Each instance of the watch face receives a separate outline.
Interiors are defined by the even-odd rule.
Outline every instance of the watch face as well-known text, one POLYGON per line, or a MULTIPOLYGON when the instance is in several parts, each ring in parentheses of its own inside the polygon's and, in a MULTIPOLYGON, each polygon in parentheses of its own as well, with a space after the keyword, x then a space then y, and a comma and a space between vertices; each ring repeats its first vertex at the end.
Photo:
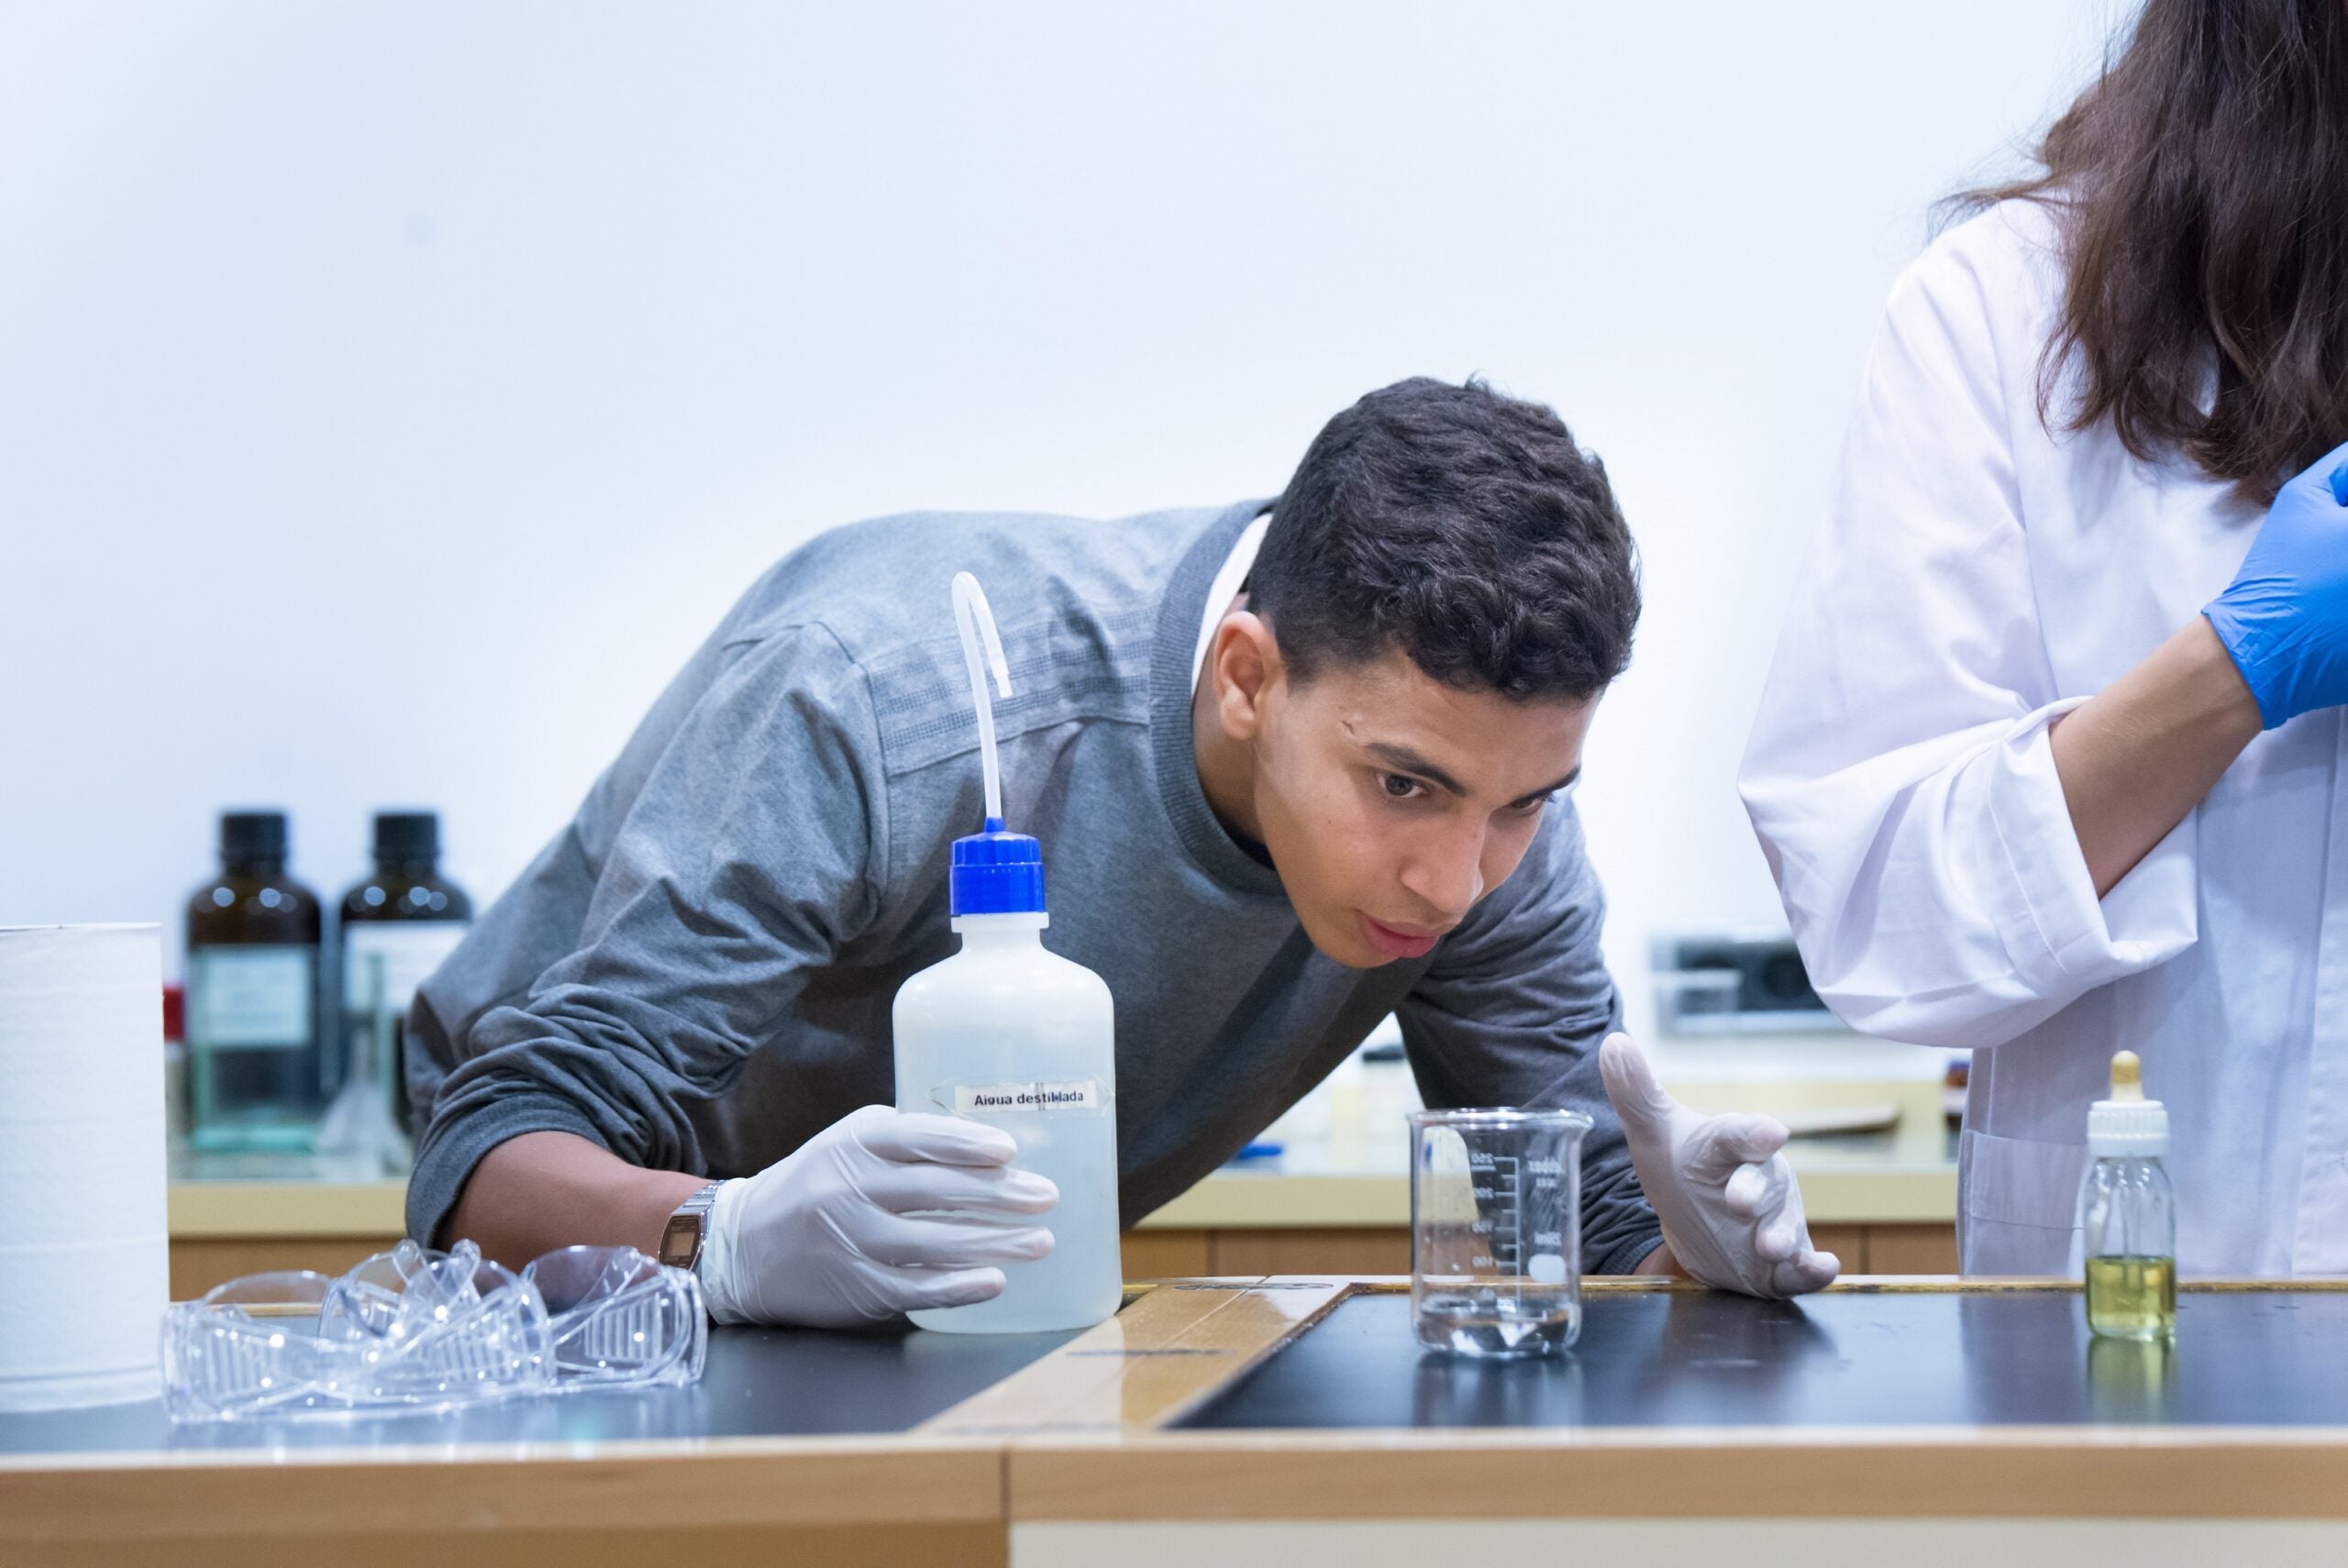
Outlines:
POLYGON ((697 1214, 672 1214, 667 1222, 659 1249, 659 1261, 669 1267, 689 1268, 694 1264, 703 1241, 703 1218, 697 1214))

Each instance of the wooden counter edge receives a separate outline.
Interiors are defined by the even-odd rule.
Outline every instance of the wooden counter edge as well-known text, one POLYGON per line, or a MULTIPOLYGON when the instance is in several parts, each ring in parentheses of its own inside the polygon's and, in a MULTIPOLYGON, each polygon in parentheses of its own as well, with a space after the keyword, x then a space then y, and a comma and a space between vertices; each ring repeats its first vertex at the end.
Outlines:
POLYGON ((407 1450, 260 1450, 0 1456, 0 1540, 172 1540, 215 1535, 396 1532, 427 1521, 437 1530, 639 1529, 664 1520, 685 1520, 699 1528, 783 1528, 834 1525, 995 1523, 1005 1514, 1002 1447, 892 1437, 851 1440, 759 1438, 604 1443, 421 1445, 407 1450))
MULTIPOLYGON (((1370 1173, 1217 1170, 1137 1222, 1135 1229, 1261 1230, 1315 1228, 1400 1229, 1409 1225, 1408 1172, 1370 1173)), ((1870 1169, 1862 1165, 1816 1165, 1797 1167, 1809 1222, 1814 1226, 1888 1223, 1953 1224, 1956 1202, 1956 1170, 1953 1163, 1870 1169)))
POLYGON ((179 1179, 167 1186, 168 1231, 173 1239, 192 1240, 219 1238, 395 1237, 405 1232, 405 1183, 400 1179, 340 1183, 317 1181, 179 1179))
POLYGON ((1016 1439, 1010 1447, 1008 1497, 1012 1522, 1210 1518, 2032 1518, 2097 1517, 2348 1518, 2348 1428, 2297 1430, 2066 1428, 2063 1429, 1608 1429, 1512 1433, 1490 1431, 1158 1432, 1093 1443, 1016 1439))
MULTIPOLYGON (((167 1191, 170 1234, 181 1240, 395 1236, 404 1231, 404 1183, 396 1179, 369 1182, 183 1177, 170 1182, 167 1191)), ((1409 1225, 1408 1174, 1307 1173, 1217 1171, 1135 1224, 1139 1230, 1269 1231, 1318 1228, 1398 1230, 1409 1225)), ((1878 1171, 1835 1166, 1800 1171, 1809 1221, 1813 1225, 1953 1222, 1955 1185, 1955 1168, 1905 1167, 1878 1171)))

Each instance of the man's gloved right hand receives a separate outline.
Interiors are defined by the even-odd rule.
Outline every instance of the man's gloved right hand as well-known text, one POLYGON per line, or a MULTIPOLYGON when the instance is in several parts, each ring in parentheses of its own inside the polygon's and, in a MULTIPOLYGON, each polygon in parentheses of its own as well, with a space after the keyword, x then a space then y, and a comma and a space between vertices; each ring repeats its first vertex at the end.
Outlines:
POLYGON ((1644 1055, 1628 1034, 1614 1033, 1600 1044, 1600 1069, 1608 1096, 1621 1121, 1638 1179, 1660 1221, 1666 1242, 1682 1270, 1709 1286, 1763 1297, 1785 1297, 1822 1289, 1840 1274, 1839 1258, 1813 1248, 1796 1177, 1781 1151, 1788 1131, 1772 1118, 1752 1113, 1702 1114, 1684 1106, 1660 1087, 1644 1055))
POLYGON ((2331 452, 2282 486, 2232 583, 2203 610, 2257 702, 2265 728, 2273 729, 2302 712, 2348 703, 2348 445, 2331 452))
POLYGON ((1000 1295, 1006 1280, 997 1264, 1042 1258, 1054 1244, 1048 1229, 1019 1222, 1052 1209, 1058 1191, 1046 1177, 1008 1168, 1017 1146, 1006 1132, 973 1121, 875 1106, 853 1111, 759 1175, 723 1183, 714 1200, 699 1270, 713 1321, 853 1327, 895 1318, 908 1310, 969 1305, 1000 1295))

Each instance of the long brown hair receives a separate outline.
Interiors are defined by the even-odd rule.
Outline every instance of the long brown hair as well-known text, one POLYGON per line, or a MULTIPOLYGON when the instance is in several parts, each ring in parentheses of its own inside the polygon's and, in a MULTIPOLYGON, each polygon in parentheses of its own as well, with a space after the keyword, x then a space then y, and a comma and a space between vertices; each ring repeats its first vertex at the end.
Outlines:
POLYGON ((2059 370, 2076 359, 2080 396, 2062 422, 2076 430, 2110 417, 2120 441, 2141 460, 2176 451, 2263 504, 2289 475, 2348 438, 2348 0, 2148 0, 2125 47, 2049 130, 2038 149, 2041 175, 1957 198, 1964 210, 2014 197, 2040 200, 2055 211, 2062 237, 2066 295, 2042 367, 2040 414, 2046 419, 2059 370))

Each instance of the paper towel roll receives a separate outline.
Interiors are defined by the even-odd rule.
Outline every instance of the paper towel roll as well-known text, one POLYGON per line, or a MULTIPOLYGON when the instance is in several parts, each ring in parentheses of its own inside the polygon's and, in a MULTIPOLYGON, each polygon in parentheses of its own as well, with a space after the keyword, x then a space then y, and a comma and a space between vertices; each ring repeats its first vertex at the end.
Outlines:
POLYGON ((0 1409, 36 1409, 144 1398, 160 1395, 159 1325, 169 1290, 160 936, 154 925, 0 927, 0 1409))

